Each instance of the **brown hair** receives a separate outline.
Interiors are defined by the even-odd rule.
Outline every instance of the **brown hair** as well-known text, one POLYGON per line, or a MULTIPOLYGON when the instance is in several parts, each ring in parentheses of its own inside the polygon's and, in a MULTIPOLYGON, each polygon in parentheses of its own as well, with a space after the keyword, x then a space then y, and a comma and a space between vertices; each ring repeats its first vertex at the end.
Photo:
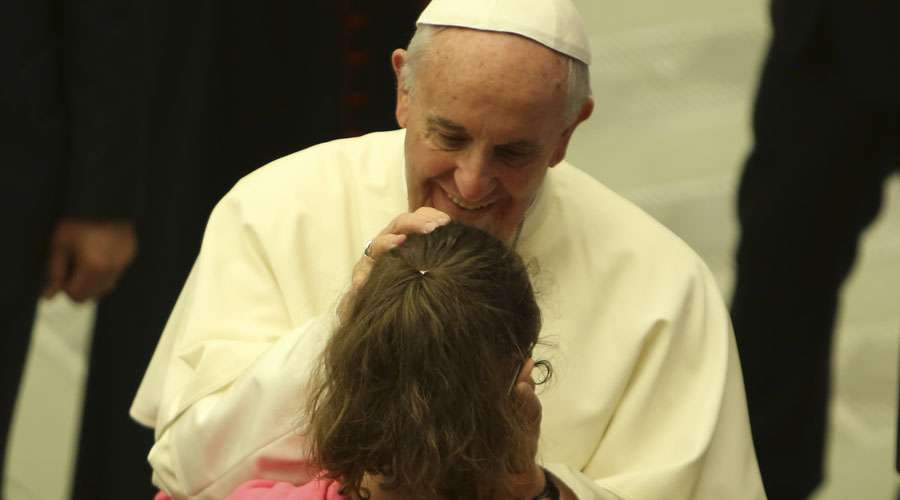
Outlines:
MULTIPOLYGON (((351 300, 344 319, 328 343, 313 379, 313 388, 307 408, 308 432, 315 464, 344 485, 343 494, 369 495, 361 483, 365 474, 382 476, 382 488, 399 490, 419 498, 477 498, 480 492, 507 488, 500 479, 525 470, 534 462, 525 449, 529 440, 523 415, 509 390, 520 364, 530 356, 542 323, 527 271, 520 257, 488 233, 453 222, 427 235, 409 235, 403 245, 378 258, 369 276, 351 300)), ((547 376, 550 366, 542 362, 547 376)))

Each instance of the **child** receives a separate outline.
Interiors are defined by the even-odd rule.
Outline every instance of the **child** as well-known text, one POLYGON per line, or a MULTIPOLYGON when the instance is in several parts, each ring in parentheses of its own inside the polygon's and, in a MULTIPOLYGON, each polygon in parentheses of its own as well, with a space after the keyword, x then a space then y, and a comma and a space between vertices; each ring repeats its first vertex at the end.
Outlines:
MULTIPOLYGON (((314 373, 302 430, 310 441, 313 463, 322 471, 316 479, 302 486, 264 480, 248 481, 231 494, 230 500, 385 499, 455 499, 510 498, 511 479, 534 466, 534 421, 524 412, 513 388, 520 382, 529 381, 534 362, 530 357, 541 327, 540 314, 523 261, 501 242, 479 230, 453 222, 427 235, 411 235, 402 245, 377 259, 366 281, 347 300, 341 323, 329 340, 314 373)), ((549 376, 549 364, 538 362, 549 376)))

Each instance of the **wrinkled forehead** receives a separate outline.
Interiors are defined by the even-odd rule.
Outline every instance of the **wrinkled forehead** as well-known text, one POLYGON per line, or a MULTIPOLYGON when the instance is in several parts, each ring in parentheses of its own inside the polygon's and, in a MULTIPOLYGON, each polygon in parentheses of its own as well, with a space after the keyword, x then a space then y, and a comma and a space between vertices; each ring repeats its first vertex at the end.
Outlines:
POLYGON ((439 85, 469 86, 473 85, 502 92, 516 92, 530 95, 533 99, 542 97, 551 99, 565 94, 569 66, 567 57, 532 40, 515 34, 460 28, 445 28, 434 35, 428 56, 422 70, 433 83, 439 85))

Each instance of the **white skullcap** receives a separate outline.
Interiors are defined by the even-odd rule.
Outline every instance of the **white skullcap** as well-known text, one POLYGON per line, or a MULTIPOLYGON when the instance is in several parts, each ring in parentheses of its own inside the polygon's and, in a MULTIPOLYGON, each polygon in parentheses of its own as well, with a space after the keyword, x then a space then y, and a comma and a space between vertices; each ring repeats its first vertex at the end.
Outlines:
POLYGON ((589 64, 591 60, 590 43, 581 17, 571 0, 432 0, 419 17, 416 25, 452 26, 480 30, 513 33, 533 40, 552 49, 589 64))

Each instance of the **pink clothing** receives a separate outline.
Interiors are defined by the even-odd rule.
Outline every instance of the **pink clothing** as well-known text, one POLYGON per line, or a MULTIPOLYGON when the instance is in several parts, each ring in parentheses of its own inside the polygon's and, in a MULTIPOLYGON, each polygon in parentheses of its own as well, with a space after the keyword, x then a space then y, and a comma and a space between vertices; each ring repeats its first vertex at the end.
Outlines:
POLYGON ((297 487, 291 483, 268 480, 254 480, 246 482, 237 488, 226 500, 345 500, 346 498, 339 493, 341 486, 339 482, 329 479, 319 478, 297 487))
MULTIPOLYGON (((347 500, 339 492, 341 485, 336 481, 323 478, 311 480, 303 485, 297 486, 290 483, 270 480, 252 480, 244 483, 228 496, 225 500, 347 500)), ((165 493, 161 491, 154 497, 154 500, 173 500, 165 493)))

